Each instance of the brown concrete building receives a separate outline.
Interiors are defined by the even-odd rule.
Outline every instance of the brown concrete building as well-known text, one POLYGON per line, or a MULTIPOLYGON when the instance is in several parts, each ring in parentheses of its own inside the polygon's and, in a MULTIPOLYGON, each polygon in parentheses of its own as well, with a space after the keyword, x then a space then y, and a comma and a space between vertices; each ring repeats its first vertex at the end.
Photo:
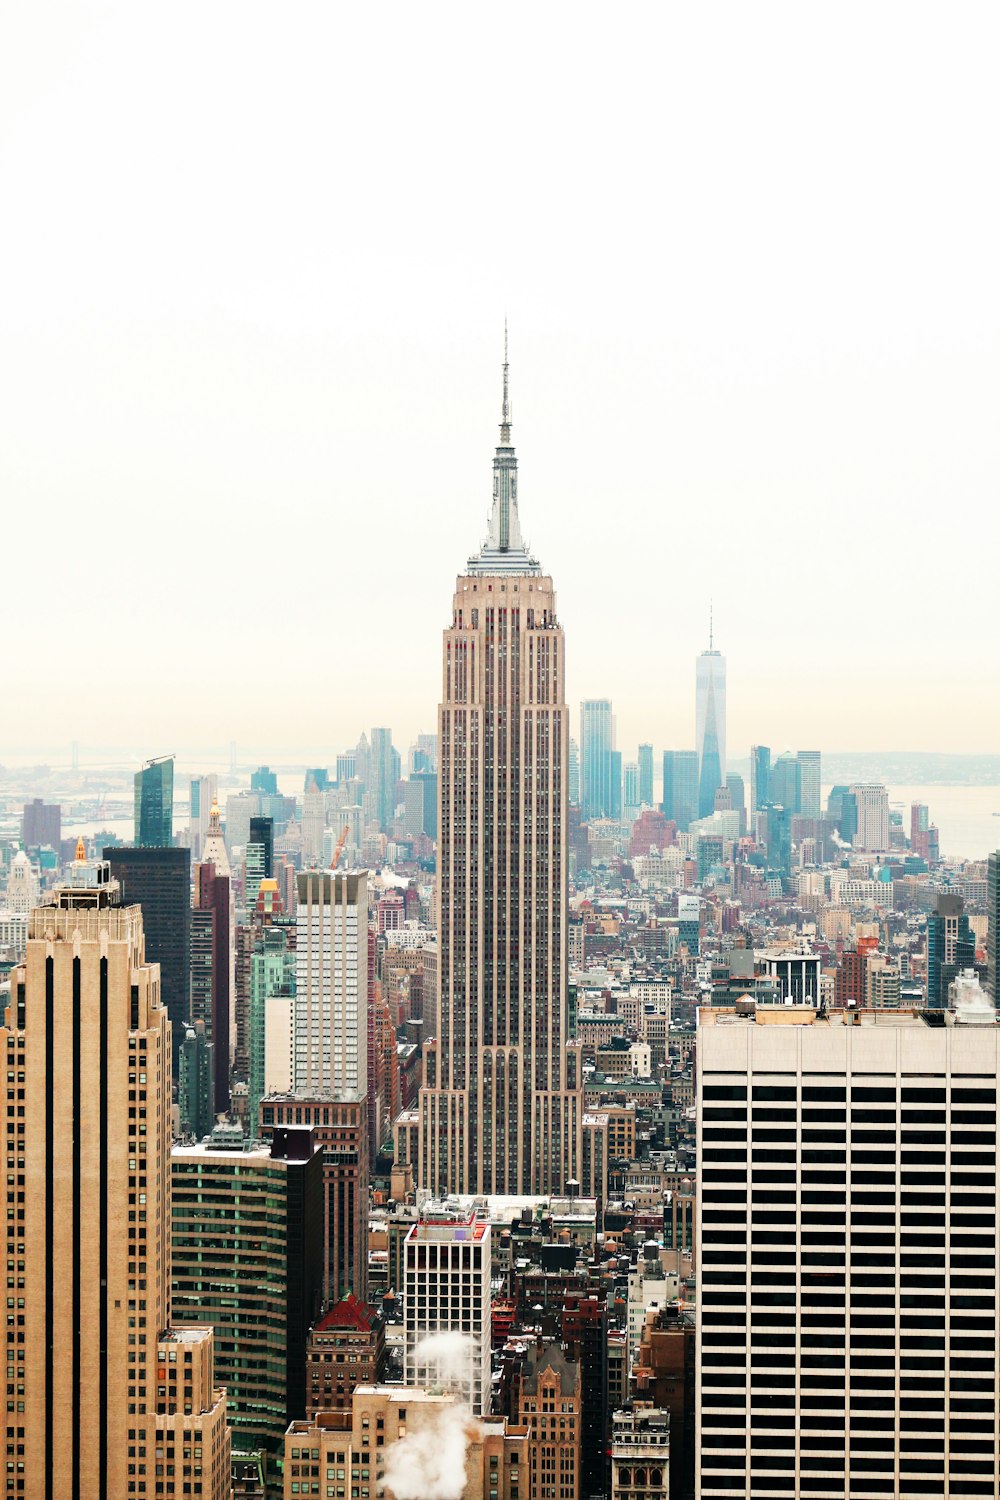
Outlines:
POLYGON ((525 1500, 527 1493, 527 1436, 524 1429, 510 1426, 501 1418, 474 1420, 453 1393, 394 1386, 358 1386, 350 1411, 320 1413, 315 1422, 293 1422, 285 1435, 283 1500, 296 1500, 302 1495, 331 1493, 340 1500, 396 1500, 395 1478, 405 1496, 449 1494, 455 1500, 525 1500), (456 1484, 456 1466, 464 1466, 464 1482, 459 1490, 456 1484))
POLYGON ((554 585, 522 543, 517 507, 517 461, 511 439, 506 363, 500 441, 494 461, 494 496, 489 538, 456 582, 451 623, 444 633, 439 721, 437 916, 440 961, 438 1025, 425 1054, 425 1084, 420 1093, 419 1186, 433 1193, 552 1193, 580 1175, 583 1104, 580 1050, 569 1043, 567 1009, 567 882, 568 730, 563 632, 557 618, 554 585))
POLYGON ((528 1485, 525 1500, 577 1500, 580 1490, 581 1409, 582 1399, 581 1370, 578 1361, 570 1360, 558 1344, 536 1344, 528 1350, 519 1388, 519 1416, 521 1425, 527 1429, 528 1485))
POLYGON ((369 1157, 366 1099, 343 1099, 328 1091, 313 1093, 268 1094, 260 1104, 260 1138, 270 1140, 276 1127, 307 1127, 313 1131, 315 1141, 323 1147, 324 1227, 325 1255, 323 1289, 323 1304, 333 1303, 353 1293, 363 1303, 367 1296, 367 1242, 369 1157))
POLYGON ((203 1497, 221 1500, 229 1493, 229 1441, 224 1394, 214 1387, 212 1330, 200 1326, 183 1337, 192 1379, 173 1383, 160 1375, 159 1350, 174 1347, 170 1325, 170 1151, 171 1063, 170 1023, 161 1001, 158 965, 146 963, 141 909, 119 905, 120 891, 107 863, 86 864, 81 845, 67 885, 56 892, 54 904, 31 912, 25 963, 12 974, 11 1003, 0 1039, 7 1061, 7 1107, 0 1125, 0 1146, 7 1168, 8 1388, 4 1428, 7 1464, 4 1494, 35 1500, 122 1500, 177 1493, 197 1475, 203 1497), (158 1455, 169 1442, 174 1448, 170 1491, 158 1455))
POLYGON ((333 1306, 310 1331, 306 1349, 306 1416, 310 1421, 321 1411, 350 1410, 353 1393, 357 1385, 377 1385, 384 1380, 386 1362, 385 1319, 379 1310, 350 1294, 333 1306))

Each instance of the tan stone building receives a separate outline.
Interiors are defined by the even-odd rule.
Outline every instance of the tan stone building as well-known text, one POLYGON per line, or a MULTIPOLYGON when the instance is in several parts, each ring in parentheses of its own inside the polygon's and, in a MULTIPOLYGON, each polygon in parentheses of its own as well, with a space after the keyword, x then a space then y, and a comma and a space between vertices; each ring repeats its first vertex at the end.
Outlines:
POLYGON ((394 1477, 405 1481, 405 1494, 454 1495, 456 1470, 465 1471, 459 1500, 525 1500, 527 1492, 527 1436, 523 1429, 506 1424, 502 1418, 475 1420, 453 1393, 392 1386, 361 1386, 355 1391, 351 1411, 320 1413, 315 1422, 293 1422, 286 1433, 284 1456, 284 1500, 318 1494, 341 1500, 395 1500, 394 1477))
POLYGON ((534 1345, 528 1352, 519 1392, 519 1418, 528 1435, 528 1485, 525 1500, 575 1500, 579 1493, 580 1465, 582 1380, 579 1361, 570 1360, 558 1344, 534 1345))
POLYGON ((427 1045, 420 1108, 419 1186, 432 1192, 512 1194, 557 1191, 580 1174, 583 1097, 579 1048, 569 1043, 567 1019, 567 883, 568 735, 564 647, 553 583, 521 541, 517 501, 517 461, 512 443, 505 363, 501 439, 494 461, 493 507, 489 538, 456 582, 451 623, 444 633, 439 731, 437 905, 439 944, 439 1001, 436 1038, 427 1045))
POLYGON ((224 1500, 230 1489, 229 1441, 224 1394, 214 1387, 212 1331, 201 1327, 180 1336, 170 1335, 170 1171, 171 1061, 170 1024, 160 998, 159 967, 145 960, 141 909, 119 904, 120 892, 107 863, 87 864, 81 845, 67 885, 55 893, 54 903, 31 912, 25 962, 12 975, 11 1002, 0 1038, 7 1064, 7 1106, 0 1125, 0 1148, 7 1167, 7 1382, 4 1495, 39 1500, 119 1500, 180 1493, 197 1481, 202 1497, 224 1500), (179 1337, 191 1379, 169 1380, 169 1353, 179 1337), (162 1453, 169 1444, 173 1452, 169 1476, 162 1453))

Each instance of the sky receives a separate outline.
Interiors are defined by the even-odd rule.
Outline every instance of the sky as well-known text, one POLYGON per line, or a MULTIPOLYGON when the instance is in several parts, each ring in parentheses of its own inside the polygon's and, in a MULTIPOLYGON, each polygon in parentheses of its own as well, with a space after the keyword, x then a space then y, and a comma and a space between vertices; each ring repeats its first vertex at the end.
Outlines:
POLYGON ((0 757, 101 744, 139 756, 240 744, 263 756, 323 761, 374 724, 391 724, 399 747, 436 724, 442 637, 458 572, 486 534, 506 316, 522 529, 558 588, 571 698, 612 697, 620 748, 694 746, 694 657, 707 643, 709 599, 728 668, 729 756, 750 746, 985 751, 1000 749, 997 594, 1000 368, 1000 202, 996 190, 998 9, 984 4, 716 4, 711 6, 211 4, 62 5, 6 6, 0 26, 0 481, 3 578, 0 757))

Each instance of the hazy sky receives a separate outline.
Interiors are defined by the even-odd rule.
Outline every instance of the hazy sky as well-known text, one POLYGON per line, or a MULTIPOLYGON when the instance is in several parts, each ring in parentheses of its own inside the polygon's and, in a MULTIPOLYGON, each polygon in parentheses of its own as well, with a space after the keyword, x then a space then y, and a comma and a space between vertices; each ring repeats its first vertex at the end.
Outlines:
POLYGON ((572 697, 612 696, 622 748, 694 745, 694 663, 714 595, 717 643, 729 657, 729 748, 735 758, 750 745, 977 750, 998 749, 1000 284, 996 6, 899 4, 581 6, 142 4, 83 6, 7 5, 0 30, 0 437, 4 627, 1 755, 82 742, 142 753, 239 744, 324 757, 374 723, 391 723, 399 746, 435 723, 442 638, 456 575, 485 532, 499 409, 503 316, 510 317, 513 410, 524 531, 559 589, 572 697))

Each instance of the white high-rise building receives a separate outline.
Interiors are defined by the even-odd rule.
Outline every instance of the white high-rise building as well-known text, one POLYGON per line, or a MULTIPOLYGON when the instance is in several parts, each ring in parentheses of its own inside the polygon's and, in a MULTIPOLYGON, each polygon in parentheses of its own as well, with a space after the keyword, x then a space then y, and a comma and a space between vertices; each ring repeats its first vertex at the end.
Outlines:
POLYGON ((293 1083, 299 1093, 327 1089, 348 1100, 367 1096, 368 882, 367 871, 351 873, 311 872, 297 876, 297 936, 293 1047, 293 1083))
POLYGON ((206 775, 190 777, 189 788, 189 811, 188 842, 192 852, 192 862, 201 862, 204 843, 208 835, 210 812, 217 802, 218 792, 218 776, 213 773, 206 775))
POLYGON ((805 817, 816 820, 821 817, 821 752, 817 750, 800 750, 797 754, 800 776, 800 813, 805 817))
POLYGON ((419 1221, 409 1230, 404 1243, 404 1385, 423 1387, 442 1386, 460 1395, 476 1417, 489 1415, 491 1383, 490 1286, 491 1240, 488 1220, 475 1218, 463 1219, 429 1204, 419 1221))
POLYGON ((856 848, 874 852, 886 851, 889 847, 889 800, 887 788, 881 783, 852 784, 848 790, 856 798, 857 818, 857 830, 854 842, 856 848))
POLYGON ((726 1011, 701 1010, 698 1030, 699 1291, 696 1360, 696 1492, 700 1499, 788 1500, 788 1496, 995 1496, 998 1370, 997 1235, 997 1093, 1000 1076, 1000 1027, 980 992, 967 1001, 964 992, 952 1013, 831 1011, 782 1006, 743 1020, 726 1011))

